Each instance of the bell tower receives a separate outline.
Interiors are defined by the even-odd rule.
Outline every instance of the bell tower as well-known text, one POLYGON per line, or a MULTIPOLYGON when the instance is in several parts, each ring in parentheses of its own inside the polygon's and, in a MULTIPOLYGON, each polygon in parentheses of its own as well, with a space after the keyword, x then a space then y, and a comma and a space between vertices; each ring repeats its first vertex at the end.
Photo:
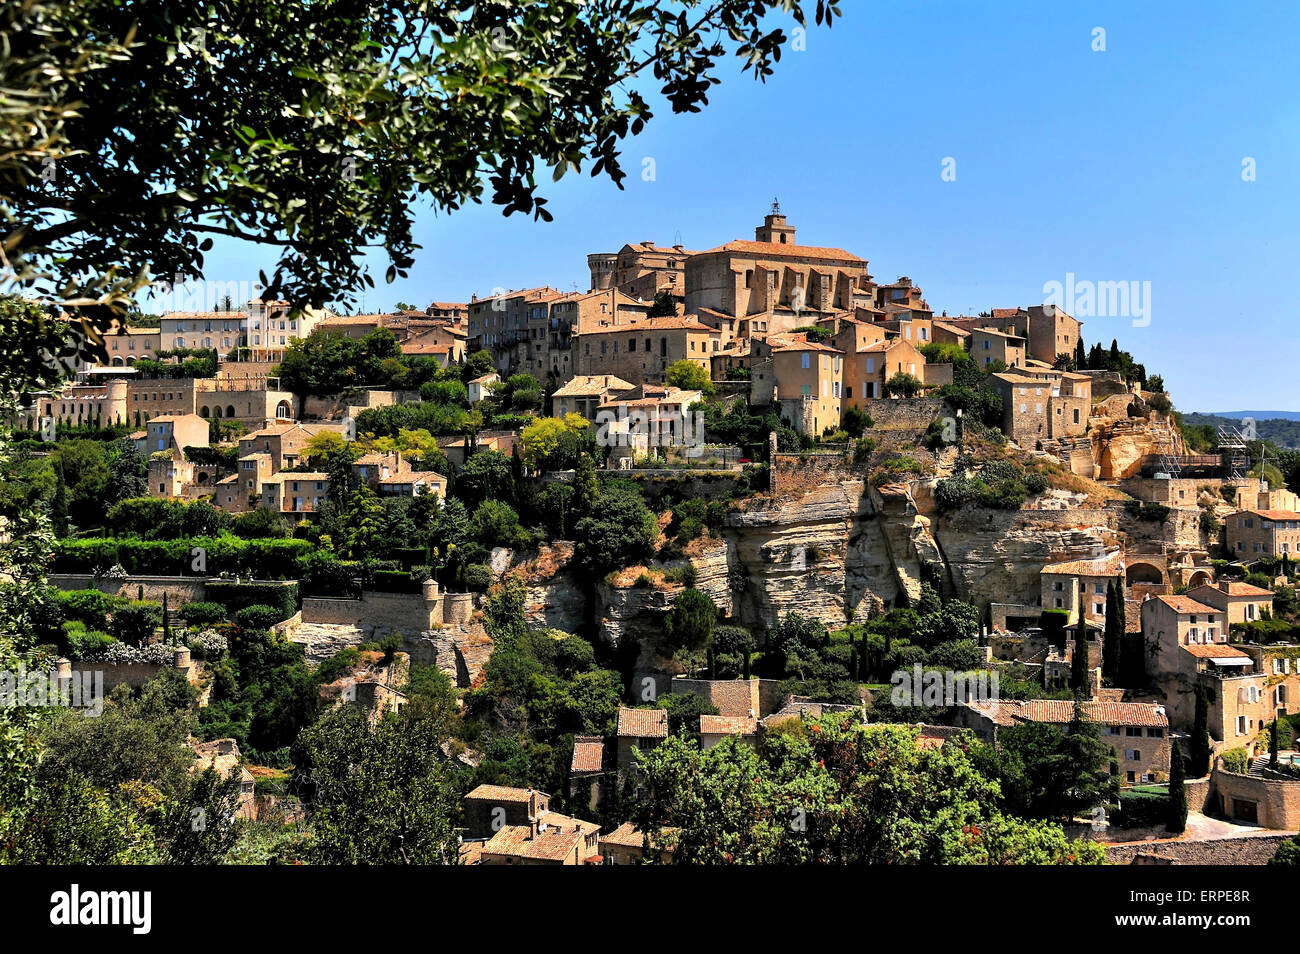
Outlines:
POLYGON ((766 215, 762 226, 755 228, 755 240, 760 242, 795 245, 795 228, 787 224, 785 216, 781 212, 778 200, 774 198, 770 212, 766 215))

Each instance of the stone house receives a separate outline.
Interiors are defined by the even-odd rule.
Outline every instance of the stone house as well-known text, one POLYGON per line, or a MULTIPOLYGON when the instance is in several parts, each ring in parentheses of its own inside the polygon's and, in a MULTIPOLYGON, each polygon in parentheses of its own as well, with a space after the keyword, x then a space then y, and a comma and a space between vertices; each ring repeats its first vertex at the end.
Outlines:
POLYGON ((1099 558, 1057 562, 1044 565, 1040 572, 1041 605, 1043 609, 1065 610, 1069 615, 1068 624, 1077 623, 1081 606, 1088 621, 1104 627, 1107 584, 1114 582, 1122 590, 1125 568, 1123 551, 1117 550, 1099 558))
POLYGON ((826 430, 838 427, 841 419, 844 377, 844 354, 837 349, 808 339, 804 333, 772 340, 773 373, 776 381, 776 395, 783 417, 788 418, 796 431, 818 437, 826 430))
POLYGON ((635 767, 634 751, 646 752, 658 746, 668 737, 668 712, 663 709, 633 709, 620 706, 617 713, 616 745, 617 749, 617 766, 621 777, 633 771, 635 767))
POLYGON ((614 375, 576 375, 552 393, 552 415, 561 418, 570 413, 577 413, 593 424, 596 422, 597 412, 601 405, 624 396, 635 389, 635 385, 614 375))
POLYGON ((1018 368, 1024 365, 1026 359, 1025 338, 1011 333, 988 327, 979 327, 972 330, 971 337, 971 355, 981 369, 987 369, 995 362, 1000 362, 1007 368, 1018 368))
MULTIPOLYGON (((1163 706, 1153 703, 1128 703, 1108 701, 1081 702, 1082 715, 1085 719, 1100 725, 1102 738, 1114 748, 1122 782, 1132 785, 1167 778, 1170 756, 1170 721, 1163 706)), ((970 729, 983 739, 996 743, 998 730, 1021 723, 1034 722, 1054 725, 1066 730, 1073 719, 1075 703, 1071 700, 1001 700, 960 702, 954 710, 956 724, 970 729)))
POLYGON ((634 384, 666 382, 668 368, 680 360, 690 360, 711 374, 711 357, 720 351, 724 343, 723 332, 689 315, 635 319, 613 326, 603 326, 583 330, 574 336, 574 373, 581 375, 612 375, 634 384))
POLYGON ((901 338, 896 337, 875 341, 846 352, 845 389, 845 406, 866 408, 866 402, 886 397, 886 383, 897 374, 907 374, 923 382, 925 374, 925 358, 913 344, 901 338))
POLYGON ((737 736, 744 742, 753 745, 757 738, 758 723, 754 715, 741 716, 707 715, 699 716, 699 729, 701 737, 701 748, 706 751, 729 736, 737 736))
POLYGON ((609 771, 607 749, 604 739, 598 736, 575 736, 569 774, 568 796, 576 804, 584 804, 589 811, 597 811, 608 795, 609 771))
POLYGON ((801 324, 812 324, 819 314, 851 310, 854 291, 871 283, 867 261, 842 249, 798 245, 795 240, 796 232, 776 205, 755 230, 755 241, 736 240, 687 258, 685 308, 688 313, 706 307, 729 315, 744 316, 759 313, 784 313, 783 324, 794 320, 801 324))
POLYGON ((483 784, 470 791, 463 799, 466 838, 487 838, 504 825, 530 826, 549 811, 549 795, 538 790, 483 784))
POLYGON ((1205 605, 1213 607, 1224 614, 1227 626, 1260 620, 1272 613, 1274 595, 1272 591, 1251 585, 1242 581, 1222 580, 1215 585, 1205 584, 1188 591, 1187 596, 1205 605))
POLYGON ((329 489, 329 473, 320 471, 286 471, 274 475, 262 482, 260 506, 283 514, 305 514, 318 512, 327 501, 329 489))
POLYGON ((1250 672, 1254 663, 1241 649, 1227 645, 1227 629, 1223 612, 1185 596, 1159 595, 1143 601, 1140 613, 1142 637, 1147 649, 1147 675, 1164 693, 1166 707, 1174 727, 1190 730, 1194 717, 1194 689, 1202 671, 1250 672))
POLYGON ((1015 371, 993 373, 991 382, 1001 395, 1003 407, 1003 419, 1002 430, 1009 439, 1028 449, 1034 449, 1038 442, 1050 438, 1051 408, 1051 388, 1049 382, 1015 371))
POLYGON ((1229 516, 1225 522, 1227 547, 1231 555, 1239 559, 1277 558, 1285 555, 1292 557, 1300 553, 1300 511, 1248 509, 1229 516))
POLYGON ((154 358, 160 349, 161 341, 161 333, 159 329, 133 327, 118 325, 105 338, 105 343, 108 353, 110 366, 119 367, 132 364, 137 358, 154 358))
POLYGON ((188 770, 196 775, 212 767, 222 778, 228 778, 233 773, 237 773, 240 780, 240 792, 238 804, 235 814, 236 818, 251 820, 256 818, 255 779, 249 769, 243 765, 237 743, 232 737, 205 742, 193 741, 189 744, 195 755, 195 760, 188 770))
POLYGON ((151 453, 172 449, 182 451, 187 447, 209 447, 209 422, 196 414, 184 414, 182 415, 161 415, 150 420, 146 426, 146 452, 151 453))
POLYGON ((307 446, 313 437, 324 432, 332 432, 343 436, 345 432, 344 424, 324 423, 307 423, 290 422, 275 424, 256 430, 241 437, 238 442, 238 451, 241 458, 256 453, 267 453, 272 461, 272 473, 297 466, 301 462, 305 462, 304 456, 307 446))
MULTIPOLYGON (((613 831, 600 837, 600 850, 605 863, 613 865, 629 865, 642 863, 646 856, 646 837, 643 831, 630 822, 626 822, 613 831)), ((658 853, 663 864, 672 864, 673 846, 679 829, 671 828, 663 828, 650 844, 650 853, 658 853)))
POLYGON ((489 385, 501 382, 500 374, 493 372, 474 378, 466 384, 468 400, 471 404, 475 404, 491 395, 489 385))

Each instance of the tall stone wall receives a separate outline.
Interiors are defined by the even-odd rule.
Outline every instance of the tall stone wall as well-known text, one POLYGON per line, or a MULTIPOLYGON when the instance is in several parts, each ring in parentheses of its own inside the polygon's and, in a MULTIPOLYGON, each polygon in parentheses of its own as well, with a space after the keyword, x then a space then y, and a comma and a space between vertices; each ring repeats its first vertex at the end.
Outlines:
POLYGON ((908 430, 922 433, 934 419, 949 416, 955 417, 955 413, 943 400, 936 398, 904 398, 896 399, 883 398, 863 401, 863 407, 873 421, 872 431, 908 430))
POLYGON ((184 603, 204 601, 207 580, 202 577, 138 576, 96 578, 89 574, 50 574, 48 578, 51 585, 64 590, 97 589, 109 595, 160 602, 166 592, 171 608, 177 608, 184 603))
POLYGON ((386 635, 390 633, 414 634, 426 631, 442 620, 434 618, 436 603, 430 604, 421 594, 411 594, 364 591, 361 599, 334 599, 315 597, 305 597, 302 602, 302 622, 306 624, 321 624, 355 626, 371 637, 386 635))

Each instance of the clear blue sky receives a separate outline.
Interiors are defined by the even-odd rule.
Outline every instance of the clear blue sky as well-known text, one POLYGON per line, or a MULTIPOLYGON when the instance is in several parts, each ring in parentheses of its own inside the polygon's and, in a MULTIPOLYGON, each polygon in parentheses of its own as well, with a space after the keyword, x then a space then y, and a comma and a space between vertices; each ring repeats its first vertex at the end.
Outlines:
MULTIPOLYGON (((931 308, 955 314, 1043 301, 1043 283, 1065 279, 1151 282, 1151 322, 1143 328, 1124 318, 1087 318, 1086 341, 1117 339, 1165 382, 1181 410, 1300 409, 1292 387, 1297 368, 1296 297, 1291 280, 1297 257, 1300 6, 1294 3, 992 3, 843 0, 845 16, 830 30, 809 30, 806 51, 788 51, 765 86, 728 63, 704 113, 678 117, 663 107, 643 135, 626 143, 627 188, 572 174, 548 192, 556 222, 543 224, 484 205, 441 217, 426 212, 416 230, 424 248, 409 279, 384 286, 380 264, 365 309, 388 310, 396 301, 465 300, 471 293, 544 284, 587 289, 586 254, 646 239, 700 249, 751 235, 775 195, 804 243, 844 247, 868 259, 877 281, 908 275, 922 286, 931 308), (643 156, 656 160, 655 181, 640 178, 643 156), (1245 156, 1256 160, 1256 182, 1241 179, 1245 156), (943 158, 955 159, 955 182, 940 178, 943 158), (1094 27, 1105 28, 1105 52, 1092 51, 1094 27)), ((208 257, 210 279, 242 279, 272 265, 259 250, 223 245, 208 257)))

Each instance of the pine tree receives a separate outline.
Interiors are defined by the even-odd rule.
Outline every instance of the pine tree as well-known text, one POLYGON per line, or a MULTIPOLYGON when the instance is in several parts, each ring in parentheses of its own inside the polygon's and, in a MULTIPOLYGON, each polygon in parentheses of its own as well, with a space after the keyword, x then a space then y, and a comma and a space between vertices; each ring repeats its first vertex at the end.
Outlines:
POLYGON ((1169 799, 1166 828, 1169 832, 1177 834, 1185 830, 1188 811, 1185 787, 1185 770, 1179 744, 1176 740, 1171 743, 1170 766, 1169 799))
POLYGON ((51 505, 51 518, 55 532, 60 536, 66 536, 69 530, 69 519, 67 487, 62 462, 56 457, 54 463, 56 482, 55 490, 51 505))
POLYGON ((1105 610, 1105 627, 1103 645, 1102 672, 1104 678, 1114 684, 1119 678, 1122 631, 1120 624, 1119 598, 1114 581, 1109 581, 1107 587, 1105 610))
POLYGON ((1087 634, 1086 615, 1081 601, 1078 625, 1076 630, 1073 654, 1071 676, 1071 688, 1077 694, 1083 695, 1088 694, 1089 682, 1089 656, 1087 634))
POLYGON ((1193 777, 1200 778, 1208 774, 1211 749, 1211 744, 1208 729, 1208 697, 1203 686, 1198 684, 1196 688, 1194 722, 1191 737, 1189 741, 1189 766, 1193 777))

